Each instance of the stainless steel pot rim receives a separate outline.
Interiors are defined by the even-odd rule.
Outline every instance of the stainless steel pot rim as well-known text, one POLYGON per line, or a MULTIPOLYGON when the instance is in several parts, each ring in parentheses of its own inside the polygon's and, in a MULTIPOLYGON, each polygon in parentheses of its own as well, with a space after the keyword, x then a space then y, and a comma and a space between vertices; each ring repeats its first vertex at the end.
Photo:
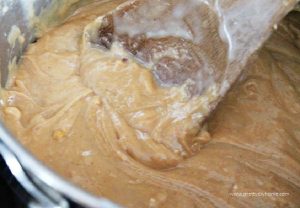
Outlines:
POLYGON ((4 144, 7 145, 14 154, 24 169, 42 181, 48 186, 52 188, 59 193, 77 203, 85 207, 96 208, 120 208, 120 206, 104 198, 100 198, 96 196, 91 194, 67 181, 50 169, 44 165, 39 161, 18 142, 13 136, 5 127, 1 121, 0 124, 0 137, 4 144))

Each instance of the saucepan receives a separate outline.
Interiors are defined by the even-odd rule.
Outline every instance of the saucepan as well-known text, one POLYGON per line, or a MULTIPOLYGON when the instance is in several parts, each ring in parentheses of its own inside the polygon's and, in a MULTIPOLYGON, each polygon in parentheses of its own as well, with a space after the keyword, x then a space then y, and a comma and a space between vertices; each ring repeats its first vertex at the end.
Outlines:
MULTIPOLYGON (((4 125, 1 121, 0 124, 0 153, 15 181, 18 187, 18 191, 25 191, 27 207, 41 207, 46 208, 55 207, 59 208, 78 207, 90 207, 115 208, 119 206, 106 199, 94 196, 77 187, 55 173, 39 161, 18 142, 4 125)), ((43 23, 45 27, 54 20, 62 18, 81 4, 88 3, 89 0, 82 1, 78 0, 0 0, 0 55, 1 83, 2 87, 6 86, 9 75, 20 58, 21 54, 29 43, 35 40, 35 36, 37 32, 40 20, 44 19, 43 23)))
MULTIPOLYGON (((5 162, 10 173, 16 182, 18 189, 25 193, 28 207, 37 208, 41 207, 45 208, 50 207, 64 208, 73 207, 90 207, 113 208, 120 206, 106 199, 95 196, 87 192, 72 184, 54 172, 37 159, 18 142, 0 120, 0 159, 5 162)), ((93 0, 0 0, 0 74, 1 86, 5 87, 9 78, 18 62, 22 53, 26 48, 29 43, 35 41, 40 27, 47 27, 70 14, 79 6, 92 1, 93 0)))

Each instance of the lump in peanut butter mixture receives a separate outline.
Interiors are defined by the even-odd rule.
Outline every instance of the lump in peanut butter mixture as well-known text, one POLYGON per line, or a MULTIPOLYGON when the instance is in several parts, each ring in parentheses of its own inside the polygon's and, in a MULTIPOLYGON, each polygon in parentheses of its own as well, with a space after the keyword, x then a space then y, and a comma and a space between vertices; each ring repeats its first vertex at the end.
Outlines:
POLYGON ((281 23, 265 46, 247 66, 246 72, 235 85, 207 122, 207 128, 199 132, 197 120, 201 116, 199 107, 202 99, 187 99, 181 88, 159 88, 150 72, 119 52, 120 56, 113 56, 96 48, 91 47, 82 39, 86 27, 97 17, 117 6, 121 1, 113 1, 102 4, 96 4, 83 8, 62 25, 51 30, 29 47, 22 60, 12 86, 1 92, 5 103, 1 110, 1 114, 5 123, 18 139, 37 157, 60 174, 76 184, 93 193, 110 199, 126 207, 296 207, 300 205, 300 182, 300 47, 299 43, 300 31, 300 14, 292 13, 281 23), (249 192, 262 193, 289 193, 284 196, 240 197, 233 194, 249 192))

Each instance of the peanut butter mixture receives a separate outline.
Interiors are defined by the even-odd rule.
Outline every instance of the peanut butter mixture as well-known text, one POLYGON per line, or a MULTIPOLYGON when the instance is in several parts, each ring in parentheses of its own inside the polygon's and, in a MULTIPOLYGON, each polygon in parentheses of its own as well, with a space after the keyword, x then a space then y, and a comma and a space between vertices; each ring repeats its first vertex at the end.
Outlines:
POLYGON ((184 86, 165 88, 158 85, 150 71, 138 64, 116 47, 113 55, 90 44, 85 37, 96 18, 111 10, 124 1, 117 0, 104 3, 97 3, 80 9, 63 24, 47 32, 35 43, 31 44, 24 56, 11 86, 6 90, 2 90, 2 100, 1 115, 5 123, 18 139, 37 157, 54 170, 69 180, 96 195, 107 198, 126 207, 162 207, 167 208, 200 207, 300 207, 300 22, 300 13, 295 12, 286 17, 265 45, 248 64, 246 71, 233 87, 201 129, 198 121, 203 119, 203 112, 208 112, 205 103, 214 98, 214 89, 209 89, 206 97, 195 97, 191 99, 185 92, 184 86), (284 196, 273 195, 257 196, 237 196, 235 193, 285 193, 284 196))

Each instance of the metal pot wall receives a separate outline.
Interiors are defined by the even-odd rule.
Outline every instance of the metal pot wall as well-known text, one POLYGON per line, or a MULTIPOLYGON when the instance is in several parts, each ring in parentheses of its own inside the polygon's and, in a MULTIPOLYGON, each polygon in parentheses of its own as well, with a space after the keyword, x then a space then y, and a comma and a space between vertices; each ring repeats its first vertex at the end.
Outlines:
MULTIPOLYGON (((23 147, 12 135, 3 124, 3 122, 0 122, 0 153, 15 181, 18 187, 18 191, 23 191, 27 197, 28 207, 32 207, 36 208, 41 207, 46 208, 55 207, 59 208, 78 207, 92 207, 111 208, 120 207, 106 199, 96 197, 73 185, 55 173, 40 162, 23 147)), ((2 88, 6 84, 11 63, 19 59, 26 46, 34 39, 34 26, 31 20, 33 16, 41 17, 44 16, 50 16, 55 13, 62 7, 58 6, 65 2, 62 0, 0 0, 0 56, 1 82, 2 88), (18 29, 24 38, 24 42, 21 43, 9 44, 8 37, 13 27, 18 29)), ((79 0, 68 0, 67 3, 73 5, 79 2, 79 0)))

